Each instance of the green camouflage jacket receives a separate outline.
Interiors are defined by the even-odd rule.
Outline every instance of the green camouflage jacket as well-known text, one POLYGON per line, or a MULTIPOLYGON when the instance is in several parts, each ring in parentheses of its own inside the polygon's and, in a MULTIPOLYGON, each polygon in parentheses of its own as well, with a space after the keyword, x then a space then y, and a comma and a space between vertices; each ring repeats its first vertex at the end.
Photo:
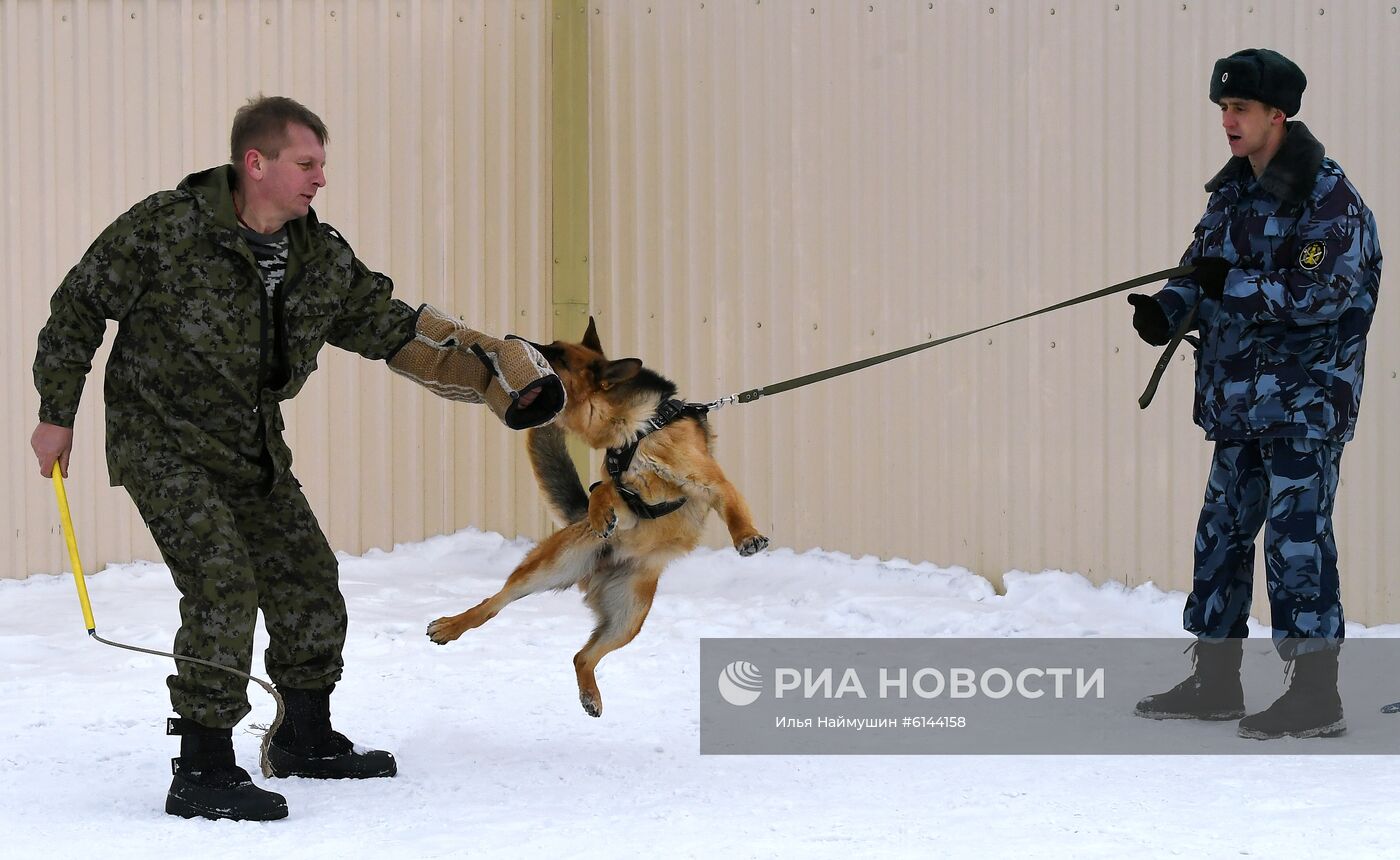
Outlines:
POLYGON ((255 259, 239 233, 231 193, 232 167, 222 166, 187 176, 175 190, 153 194, 120 217, 98 237, 51 298, 51 316, 39 334, 34 373, 42 422, 72 427, 87 373, 110 318, 120 324, 106 367, 105 394, 108 469, 112 485, 141 482, 142 477, 200 468, 229 481, 254 483, 277 479, 290 467, 291 454, 280 434, 284 427, 279 404, 296 394, 314 369, 321 346, 328 342, 372 359, 387 359, 413 337, 416 311, 393 297, 391 279, 365 268, 342 237, 312 213, 289 223, 290 257, 281 292, 284 303, 283 351, 291 373, 283 387, 268 390, 261 385, 274 336, 269 305, 255 259))

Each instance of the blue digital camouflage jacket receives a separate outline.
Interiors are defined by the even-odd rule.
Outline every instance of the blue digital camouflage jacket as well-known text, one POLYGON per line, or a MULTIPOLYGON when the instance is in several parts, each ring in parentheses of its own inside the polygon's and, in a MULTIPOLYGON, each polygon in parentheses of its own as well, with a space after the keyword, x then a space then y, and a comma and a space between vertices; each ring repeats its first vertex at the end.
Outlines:
POLYGON ((1376 305, 1382 261, 1374 218, 1349 180, 1302 123, 1289 122, 1284 144, 1257 180, 1246 158, 1233 158, 1205 187, 1212 195, 1182 261, 1188 263, 1197 256, 1220 256, 1234 263, 1219 301, 1204 297, 1192 278, 1173 278, 1156 296, 1174 330, 1199 300, 1195 420, 1212 440, 1294 436, 1347 442, 1354 434, 1362 387, 1366 340, 1376 305))

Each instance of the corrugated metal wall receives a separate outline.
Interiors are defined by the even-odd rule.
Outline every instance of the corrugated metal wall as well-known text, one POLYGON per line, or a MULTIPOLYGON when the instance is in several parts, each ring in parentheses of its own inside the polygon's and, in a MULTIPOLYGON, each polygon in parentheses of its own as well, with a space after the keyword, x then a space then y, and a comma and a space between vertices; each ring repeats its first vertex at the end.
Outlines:
MULTIPOLYGON (((256 92, 291 95, 316 110, 329 126, 328 185, 317 199, 317 213, 343 233, 366 263, 394 278, 400 298, 443 306, 488 330, 547 337, 550 324, 549 266, 548 31, 540 4, 422 0, 235 2, 155 0, 128 2, 0 0, 0 141, 13 155, 6 170, 0 267, 14 304, 3 340, 6 398, 3 516, 13 529, 2 576, 67 569, 49 483, 38 476, 28 442, 38 406, 29 369, 50 293, 97 232, 134 202, 191 172, 228 159, 228 129, 235 109, 256 92)), ((473 525, 506 533, 542 534, 546 524, 518 438, 480 408, 443 402, 376 364, 328 347, 318 372, 286 413, 297 472, 335 547, 356 552, 473 525)), ((100 369, 93 370, 80 413, 69 491, 85 563, 95 570, 107 561, 159 557, 123 491, 106 487, 100 369)))
MULTIPOLYGON (((1347 169, 1377 214, 1384 240, 1400 212, 1400 172, 1383 154, 1396 137, 1400 17, 1390 2, 1215 0, 830 2, 777 0, 595 0, 579 7, 589 17, 592 307, 611 353, 638 355, 677 380, 688 398, 709 399, 998 320, 1176 261, 1206 200, 1201 186, 1227 156, 1205 85, 1211 61, 1241 47, 1271 45, 1296 59, 1311 78, 1301 115, 1347 169)), ((5 340, 10 440, 11 572, 62 569, 46 482, 36 479, 27 444, 35 407, 27 370, 47 294, 97 230, 134 200, 224 156, 231 111, 254 90, 288 92, 320 110, 332 129, 330 184, 317 211, 343 229, 366 261, 394 276, 404 297, 439 302, 484 325, 544 336, 549 328, 549 22, 548 2, 43 2, 0 0, 0 139, 13 155, 0 258, 21 299, 5 340)), ((1156 356, 1133 337, 1126 304, 1117 298, 1006 328, 842 379, 716 413, 721 459, 775 544, 959 563, 995 578, 1004 570, 1064 567, 1094 578, 1184 587, 1209 450, 1190 421, 1189 359, 1174 365, 1149 413, 1134 402, 1156 356)), ((516 440, 479 410, 449 408, 368 363, 331 351, 288 417, 300 471, 337 547, 353 551, 471 525, 538 536, 545 525, 516 440)), ((1388 581, 1400 451, 1388 429, 1400 410, 1395 302, 1381 301, 1358 440, 1348 448, 1338 515, 1348 615, 1368 622, 1400 618, 1388 581)), ((77 516, 102 560, 151 552, 122 494, 84 487, 77 516)), ((80 425, 79 475, 101 475, 99 401, 92 386, 80 425)))
MULTIPOLYGON (((1301 113, 1373 205, 1383 232, 1400 219, 1400 173, 1386 150, 1396 139, 1400 21, 1391 2, 956 0, 830 2, 617 0, 593 3, 594 299, 606 345, 643 356, 676 378, 690 399, 710 399, 995 321, 1176 263, 1206 202, 1202 185, 1229 156, 1206 87, 1212 61, 1243 47, 1270 45, 1297 59, 1312 81, 1301 113)), ((996 579, 1003 570, 1059 567, 1103 579, 1189 586, 1192 542, 1210 451, 1190 419, 1190 359, 1173 366, 1151 410, 1140 414, 1135 401, 1157 356, 1132 334, 1128 305, 1117 296, 715 415, 723 462, 777 544, 959 563, 996 579)), ((1400 453, 1392 428, 1400 402, 1395 333, 1400 302, 1385 299, 1373 339, 1359 438, 1347 451, 1338 517, 1348 615, 1359 620, 1400 619, 1388 571, 1400 548, 1393 528, 1400 453)))

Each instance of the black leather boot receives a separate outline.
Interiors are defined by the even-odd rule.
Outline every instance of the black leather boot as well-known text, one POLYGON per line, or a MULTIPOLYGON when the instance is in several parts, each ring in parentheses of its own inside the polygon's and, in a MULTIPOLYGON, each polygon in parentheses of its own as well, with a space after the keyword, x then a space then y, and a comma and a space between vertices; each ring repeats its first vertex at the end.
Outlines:
POLYGON ((330 722, 329 696, 334 687, 321 690, 304 690, 277 686, 287 708, 284 721, 272 738, 268 754, 273 777, 295 776, 324 779, 393 777, 396 773, 396 761, 391 753, 379 750, 357 750, 346 737, 332 728, 330 722))
POLYGON ((1191 647, 1193 651, 1193 673, 1186 680, 1166 692, 1146 697, 1137 703, 1134 714, 1151 719, 1192 719, 1216 721, 1240 719, 1246 713, 1240 675, 1244 641, 1235 637, 1219 640, 1198 639, 1191 647))
POLYGON ((1343 734, 1346 729, 1341 702, 1337 687, 1339 652, 1335 647, 1300 655, 1290 663, 1291 677, 1287 691, 1266 710, 1249 716, 1239 722, 1238 736, 1254 739, 1333 737, 1343 734))
POLYGON ((248 773, 236 765, 230 730, 205 727, 185 718, 170 718, 167 723, 167 734, 181 736, 180 757, 172 759, 174 777, 168 793, 165 810, 169 814, 189 818, 197 817, 246 821, 267 821, 285 818, 288 814, 285 798, 279 794, 264 790, 254 785, 248 773))

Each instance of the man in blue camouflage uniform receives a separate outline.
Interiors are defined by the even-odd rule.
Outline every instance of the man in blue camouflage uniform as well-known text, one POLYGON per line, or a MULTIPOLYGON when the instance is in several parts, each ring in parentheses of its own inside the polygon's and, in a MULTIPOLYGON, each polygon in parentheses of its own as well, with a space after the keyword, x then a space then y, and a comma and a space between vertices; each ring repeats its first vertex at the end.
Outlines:
MULTIPOLYGON (((231 164, 199 172, 135 205, 102 233, 56 291, 37 348, 33 374, 42 404, 31 444, 45 478, 56 464, 66 475, 79 399, 108 318, 120 323, 105 372, 107 456, 111 482, 128 488, 182 594, 175 653, 249 672, 256 615, 261 609, 269 635, 265 665, 287 706, 286 719, 271 741, 268 776, 355 778, 394 776, 397 765, 389 752, 359 750, 330 725, 329 697, 342 672, 347 619, 335 558, 292 472, 279 404, 300 391, 326 342, 377 360, 444 397, 487 405, 513 430, 550 421, 563 405, 563 386, 526 340, 490 338, 426 305, 415 310, 392 296, 392 282, 363 265, 337 231, 319 221, 310 203, 324 183, 326 128, 316 115, 290 98, 257 98, 237 112, 231 136, 231 164)), ((230 729, 250 711, 243 678, 180 660, 168 682, 175 712, 167 731, 182 737, 165 811, 186 817, 268 820, 287 816, 284 797, 257 787, 234 759, 230 729)))
POLYGON ((1238 670, 1251 607, 1255 535, 1265 526, 1265 555, 1274 644, 1293 672, 1287 691, 1269 708, 1240 720, 1239 735, 1254 738, 1333 736, 1346 730, 1335 681, 1344 629, 1332 516, 1343 446, 1354 434, 1362 386, 1366 341, 1376 303, 1382 260, 1373 216, 1339 166, 1302 123, 1285 119, 1297 113, 1307 80, 1295 64, 1274 51, 1253 48, 1219 60, 1212 73, 1209 98, 1220 106, 1232 158, 1206 186, 1210 200, 1182 262, 1196 266, 1190 277, 1173 279, 1156 296, 1130 295, 1136 330, 1148 344, 1163 345, 1180 325, 1193 325, 1199 337, 1194 418, 1216 445, 1195 543, 1195 580, 1184 610, 1184 628, 1197 635, 1192 676, 1170 691, 1141 700, 1136 713, 1149 718, 1235 719, 1246 715, 1238 670))

